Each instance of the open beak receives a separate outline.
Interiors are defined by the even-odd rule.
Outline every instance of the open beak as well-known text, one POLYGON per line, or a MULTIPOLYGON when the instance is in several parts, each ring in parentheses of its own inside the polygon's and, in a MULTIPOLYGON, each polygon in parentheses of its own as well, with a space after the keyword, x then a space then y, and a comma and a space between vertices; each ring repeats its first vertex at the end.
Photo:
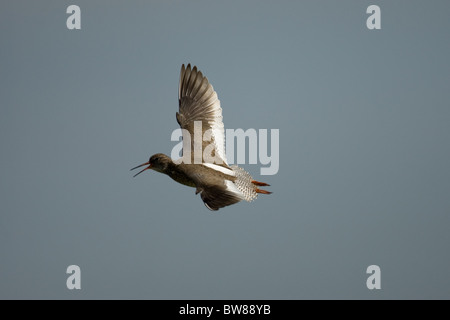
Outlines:
POLYGON ((140 171, 132 177, 135 177, 141 173, 147 170, 152 168, 152 165, 148 162, 147 162, 130 169, 130 171, 141 167, 147 165, 149 166, 140 171))

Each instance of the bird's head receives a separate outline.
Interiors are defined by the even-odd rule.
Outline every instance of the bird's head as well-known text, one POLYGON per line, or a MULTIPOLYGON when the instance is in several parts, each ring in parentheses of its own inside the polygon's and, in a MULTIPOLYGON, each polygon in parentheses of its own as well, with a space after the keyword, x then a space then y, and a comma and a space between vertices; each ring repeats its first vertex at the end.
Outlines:
POLYGON ((143 166, 148 166, 136 174, 135 173, 134 177, 138 175, 144 171, 150 169, 163 173, 165 173, 169 165, 172 161, 170 157, 169 157, 164 154, 158 153, 159 154, 152 155, 149 160, 149 161, 142 164, 131 169, 132 170, 136 169, 143 166))

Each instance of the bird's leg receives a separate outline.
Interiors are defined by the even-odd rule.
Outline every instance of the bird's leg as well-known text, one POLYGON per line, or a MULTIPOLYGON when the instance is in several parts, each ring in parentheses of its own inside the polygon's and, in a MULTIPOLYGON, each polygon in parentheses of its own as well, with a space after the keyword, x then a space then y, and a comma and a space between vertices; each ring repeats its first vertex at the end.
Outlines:
POLYGON ((257 188, 255 190, 256 193, 266 194, 270 194, 273 192, 271 192, 257 188))
POLYGON ((269 184, 262 182, 261 182, 255 180, 250 181, 252 182, 252 184, 259 186, 270 186, 269 184))

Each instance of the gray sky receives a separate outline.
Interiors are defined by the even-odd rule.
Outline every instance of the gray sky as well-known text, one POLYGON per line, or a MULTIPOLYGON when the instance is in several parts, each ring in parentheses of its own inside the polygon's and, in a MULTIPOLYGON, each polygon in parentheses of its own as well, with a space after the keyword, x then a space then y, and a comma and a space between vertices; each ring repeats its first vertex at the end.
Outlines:
POLYGON ((82 1, 12 1, 0 3, 0 182, 0 298, 61 298, 224 299, 383 298, 449 298, 450 194, 450 122, 449 87, 450 80, 449 1, 398 1, 82 1), (259 176, 260 165, 243 165, 256 179, 270 183, 271 196, 260 196, 256 202, 233 205, 212 214, 191 189, 155 172, 147 172, 134 179, 129 169, 159 152, 168 154, 176 143, 169 140, 176 123, 178 77, 181 63, 194 63, 209 78, 221 99, 225 128, 280 129, 280 170, 276 176, 259 176), (81 267, 81 291, 66 289, 66 267, 75 263, 81 267), (81 31, 66 29, 66 8, 73 3, 81 7, 81 31), (366 29, 366 8, 373 3, 381 7, 381 30, 366 29), (381 290, 366 289, 366 268, 373 264, 381 266, 381 290))

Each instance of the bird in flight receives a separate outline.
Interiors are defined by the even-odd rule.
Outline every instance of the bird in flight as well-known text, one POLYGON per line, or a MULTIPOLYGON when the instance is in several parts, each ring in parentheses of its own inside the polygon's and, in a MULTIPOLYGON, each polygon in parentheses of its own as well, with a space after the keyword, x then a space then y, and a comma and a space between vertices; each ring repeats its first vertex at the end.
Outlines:
POLYGON ((225 149, 224 126, 222 120, 222 109, 216 93, 206 77, 195 66, 191 69, 190 63, 187 67, 183 64, 181 68, 179 87, 179 110, 176 114, 176 119, 182 130, 183 136, 183 144, 182 159, 174 160, 164 154, 159 153, 152 155, 148 161, 131 169, 132 170, 145 166, 147 166, 137 173, 134 177, 146 170, 151 169, 166 174, 179 183, 196 188, 196 194, 200 194, 201 198, 208 209, 215 211, 223 207, 231 205, 244 200, 250 202, 256 198, 258 194, 270 194, 271 192, 257 188, 263 186, 270 186, 265 183, 253 180, 249 173, 235 165, 229 166, 226 160, 225 149))

